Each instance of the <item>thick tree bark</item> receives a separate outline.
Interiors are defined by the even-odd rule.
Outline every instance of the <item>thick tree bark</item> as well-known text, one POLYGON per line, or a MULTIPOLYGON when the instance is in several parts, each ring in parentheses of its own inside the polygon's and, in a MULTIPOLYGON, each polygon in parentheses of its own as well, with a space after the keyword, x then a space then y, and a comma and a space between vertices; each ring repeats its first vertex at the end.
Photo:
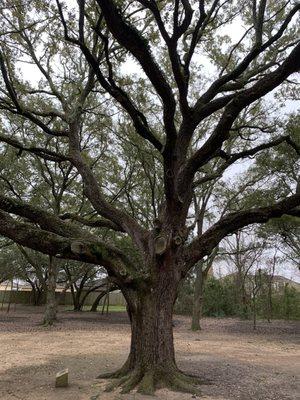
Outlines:
POLYGON ((199 389, 195 386, 201 382, 197 378, 185 375, 176 366, 173 335, 173 308, 177 295, 177 285, 174 280, 167 276, 161 277, 154 286, 136 289, 121 289, 127 301, 132 331, 130 352, 127 360, 121 369, 114 373, 100 376, 99 378, 119 378, 107 388, 111 390, 119 386, 122 388, 122 393, 126 393, 136 387, 140 393, 152 395, 157 387, 167 387, 191 393, 199 393, 199 389))
POLYGON ((44 319, 43 321, 44 325, 53 325, 54 323, 57 319, 57 302, 55 294, 56 290, 57 271, 57 267, 55 261, 54 261, 52 256, 50 256, 48 271, 47 291, 46 296, 46 306, 44 315, 44 319))

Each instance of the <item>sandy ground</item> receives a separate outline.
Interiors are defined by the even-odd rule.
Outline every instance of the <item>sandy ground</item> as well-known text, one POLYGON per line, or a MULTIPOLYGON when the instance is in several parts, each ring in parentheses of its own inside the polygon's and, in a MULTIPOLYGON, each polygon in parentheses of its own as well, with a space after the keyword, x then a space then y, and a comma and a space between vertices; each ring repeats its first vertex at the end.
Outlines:
MULTIPOLYGON (((130 328, 125 313, 112 313, 108 316, 103 316, 99 313, 82 313, 64 312, 60 314, 60 322, 54 327, 48 329, 38 325, 42 315, 42 308, 18 307, 17 310, 7 314, 0 311, 0 400, 7 400, 119 400, 148 400, 152 397, 137 394, 121 395, 117 392, 105 393, 103 390, 107 382, 96 380, 97 374, 117 369, 126 359, 130 341, 130 328), (65 368, 70 368, 70 386, 65 389, 54 388, 55 373, 65 368)), ((300 399, 300 386, 298 381, 300 374, 299 339, 299 327, 296 322, 274 321, 270 324, 259 321, 257 332, 252 332, 250 323, 233 319, 203 319, 203 329, 199 334, 189 331, 189 318, 174 316, 175 328, 174 333, 178 366, 183 370, 211 380, 211 384, 202 386, 202 398, 209 400, 288 400, 300 399)), ((166 390, 156 391, 156 399, 169 400, 184 400, 196 398, 189 394, 176 393, 166 390)))

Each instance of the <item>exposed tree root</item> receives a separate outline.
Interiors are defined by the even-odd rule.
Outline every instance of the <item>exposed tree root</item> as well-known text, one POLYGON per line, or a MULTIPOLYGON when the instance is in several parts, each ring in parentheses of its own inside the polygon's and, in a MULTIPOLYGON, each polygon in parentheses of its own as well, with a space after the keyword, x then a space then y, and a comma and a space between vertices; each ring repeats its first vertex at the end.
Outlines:
POLYGON ((129 365, 129 361, 127 361, 121 368, 114 372, 102 374, 101 373, 98 377, 97 375, 97 379, 118 379, 123 377, 128 374, 131 370, 130 366, 129 365))
POLYGON ((198 382, 195 381, 197 380, 193 380, 183 374, 179 374, 174 373, 176 374, 171 374, 168 378, 167 385, 165 386, 172 390, 181 391, 179 392, 189 393, 193 394, 200 395, 201 393, 200 389, 197 386, 198 382))
POLYGON ((122 377, 118 378, 114 381, 107 385, 107 387, 105 389, 106 392, 109 392, 114 390, 119 387, 123 387, 129 379, 131 374, 129 374, 122 377))
POLYGON ((192 374, 186 373, 178 369, 177 372, 179 375, 189 383, 196 385, 209 385, 212 383, 211 380, 202 378, 194 374, 192 374))
POLYGON ((142 378, 142 371, 138 370, 137 371, 133 371, 130 375, 129 373, 129 377, 122 385, 121 393, 123 394, 128 393, 132 390, 138 385, 142 378))
POLYGON ((100 375, 101 379, 116 378, 116 379, 106 387, 105 391, 111 391, 121 387, 121 394, 128 393, 136 388, 139 393, 147 395, 153 395, 156 389, 165 387, 171 390, 200 395, 201 393, 198 386, 202 384, 207 384, 208 382, 194 376, 190 376, 185 374, 174 367, 170 369, 158 367, 150 368, 146 370, 138 367, 128 372, 128 368, 125 364, 122 368, 115 373, 111 374, 100 375))
POLYGON ((56 324, 53 322, 42 322, 41 325, 46 328, 49 327, 53 326, 54 325, 56 324))
POLYGON ((145 373, 138 386, 138 392, 142 394, 149 395, 153 395, 155 391, 156 387, 157 388, 155 384, 155 376, 154 372, 149 371, 145 373))
POLYGON ((50 327, 55 325, 58 321, 58 319, 56 318, 52 320, 46 320, 44 319, 40 324, 41 326, 46 327, 50 327))

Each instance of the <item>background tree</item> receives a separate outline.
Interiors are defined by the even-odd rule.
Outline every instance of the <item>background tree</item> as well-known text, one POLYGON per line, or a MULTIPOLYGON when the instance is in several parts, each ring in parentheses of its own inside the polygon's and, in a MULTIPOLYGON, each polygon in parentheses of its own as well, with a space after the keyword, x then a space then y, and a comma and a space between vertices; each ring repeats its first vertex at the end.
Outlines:
MULTIPOLYGON (((296 152, 289 152, 288 148, 284 143, 282 145, 269 150, 263 157, 259 156, 256 161, 255 166, 249 171, 249 175, 254 179, 264 180, 266 182, 261 190, 257 190, 255 194, 251 194, 256 196, 258 201, 265 201, 266 197, 276 200, 279 195, 283 194, 287 195, 300 190, 300 161, 296 152)), ((273 242, 274 247, 276 247, 284 257, 287 264, 299 268, 300 264, 300 250, 299 243, 300 231, 299 218, 295 215, 288 215, 278 219, 273 219, 259 228, 259 235, 263 238, 267 238, 269 242, 273 242)), ((289 117, 280 123, 281 128, 287 132, 298 146, 300 145, 300 122, 299 115, 292 113, 289 117)))
POLYGON ((79 266, 78 263, 72 262, 74 263, 67 263, 63 268, 65 273, 66 279, 65 278, 67 288, 70 288, 72 296, 73 301, 74 311, 82 311, 85 302, 89 294, 93 292, 99 288, 103 286, 103 281, 99 282, 99 278, 104 275, 100 268, 93 265, 87 264, 83 264, 79 266))
POLYGON ((18 277, 29 283, 32 289, 33 304, 37 306, 41 305, 43 300, 43 295, 47 294, 48 268, 48 257, 40 253, 26 249, 21 246, 17 246, 17 250, 14 245, 14 251, 20 254, 20 257, 13 256, 19 265, 19 274, 13 277, 18 277))
POLYGON ((19 267, 16 261, 12 256, 11 248, 12 246, 12 242, 8 240, 1 238, 0 245, 0 284, 8 280, 10 280, 18 273, 18 269, 19 267))
POLYGON ((235 295, 235 301, 238 312, 242 317, 247 318, 249 317, 249 307, 251 300, 256 293, 256 290, 261 280, 256 279, 256 276, 251 280, 252 275, 256 275, 253 270, 257 264, 262 263, 262 255, 266 247, 266 242, 259 242, 257 238, 252 234, 251 236, 244 231, 238 231, 231 237, 224 240, 223 250, 221 254, 229 266, 234 285, 236 290, 235 295), (249 286, 249 279, 251 282, 251 286, 253 289, 249 295, 247 288, 247 283, 249 286))
POLYGON ((278 261, 277 252, 277 248, 275 248, 274 256, 268 259, 267 260, 266 271, 264 271, 264 274, 263 279, 264 277, 265 291, 266 295, 265 296, 265 301, 264 308, 266 311, 266 315, 268 322, 272 322, 271 321, 273 314, 273 291, 274 277, 276 265, 278 261))
POLYGON ((260 205, 243 201, 237 202, 233 211, 227 210, 198 235, 189 228, 189 216, 194 212, 192 203, 196 188, 222 175, 238 162, 285 143, 299 156, 299 148, 288 133, 264 131, 259 117, 252 126, 241 127, 239 122, 245 111, 264 106, 263 97, 281 85, 294 85, 288 78, 300 69, 300 46, 296 39, 295 17, 300 7, 289 2, 265 0, 248 2, 190 1, 158 2, 140 0, 135 2, 103 0, 80 0, 76 6, 34 0, 30 2, 5 0, 1 10, 1 42, 0 65, 2 75, 0 105, 3 120, 1 138, 4 155, 8 146, 60 165, 72 166, 82 187, 81 193, 86 207, 93 211, 92 220, 83 214, 84 208, 72 207, 70 219, 63 219, 43 205, 34 203, 25 190, 21 197, 0 195, 0 233, 22 245, 55 257, 81 261, 105 267, 112 282, 116 283, 126 298, 131 315, 132 339, 130 354, 123 368, 111 376, 122 378, 116 382, 126 392, 137 386, 140 392, 151 394, 157 386, 166 386, 189 392, 198 392, 193 385, 199 381, 182 373, 176 366, 172 330, 172 313, 179 285, 196 263, 208 256, 224 237, 254 223, 263 223, 274 217, 299 214, 300 193, 282 194, 274 201, 268 198, 260 205), (149 167, 136 170, 142 163, 141 158, 134 159, 139 146, 150 155, 146 162, 157 170, 149 175, 149 167), (236 22, 245 29, 236 43, 223 31, 236 22), (18 68, 25 63, 33 65, 37 74, 37 81, 28 81, 18 68), (120 66, 130 59, 137 67, 137 74, 125 74, 120 66), (253 128, 256 133, 262 132, 250 141, 242 135, 253 128), (203 53, 210 64, 206 71, 200 66, 203 53))
POLYGON ((197 266, 196 264, 196 272, 194 288, 193 310, 192 315, 192 320, 191 329, 195 331, 201 330, 200 320, 201 320, 203 313, 204 291, 204 286, 206 282, 208 275, 212 268, 213 263, 217 254, 218 248, 217 246, 206 260, 201 260, 197 266))
POLYGON ((107 279, 108 278, 105 278, 101 280, 97 286, 97 287, 99 293, 98 295, 95 299, 90 309, 91 312, 96 312, 99 304, 102 298, 104 298, 103 304, 102 307, 102 313, 103 315, 105 304, 107 308, 107 313, 109 308, 109 302, 108 304, 109 298, 109 293, 114 291, 118 289, 118 287, 107 279))

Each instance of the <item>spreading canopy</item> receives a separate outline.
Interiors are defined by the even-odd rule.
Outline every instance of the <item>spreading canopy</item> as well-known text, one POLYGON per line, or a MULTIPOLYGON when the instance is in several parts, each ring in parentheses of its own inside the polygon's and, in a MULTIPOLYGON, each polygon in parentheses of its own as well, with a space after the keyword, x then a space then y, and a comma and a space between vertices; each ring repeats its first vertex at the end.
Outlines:
POLYGON ((275 126, 278 122, 268 115, 264 95, 272 104, 272 91, 282 85, 293 85, 291 76, 300 69, 300 45, 296 39, 295 21, 300 5, 289 2, 267 1, 162 1, 142 0, 138 1, 82 0, 73 6, 69 2, 17 1, 5 0, 1 6, 1 33, 0 40, 1 94, 0 99, 1 121, 0 138, 3 163, 9 164, 10 148, 17 149, 18 155, 24 157, 24 153, 53 165, 71 166, 76 172, 74 179, 78 196, 83 196, 93 218, 87 218, 79 201, 66 201, 59 216, 37 205, 29 189, 24 189, 18 199, 5 169, 2 175, 4 191, 0 198, 0 234, 22 245, 48 254, 102 265, 120 282, 149 276, 150 260, 166 255, 170 251, 180 255, 179 274, 183 277, 195 263, 212 251, 225 236, 250 224, 265 222, 274 217, 298 213, 300 194, 296 193, 278 199, 276 203, 226 213, 196 236, 189 224, 190 217, 196 217, 191 200, 204 185, 215 183, 240 160, 250 159, 275 146, 286 145, 299 157, 299 142, 275 126), (119 245, 125 236, 129 237, 139 256, 139 266, 119 245), (230 30, 238 25, 242 27, 239 38, 231 37, 230 30), (135 73, 126 73, 131 67, 135 73))

